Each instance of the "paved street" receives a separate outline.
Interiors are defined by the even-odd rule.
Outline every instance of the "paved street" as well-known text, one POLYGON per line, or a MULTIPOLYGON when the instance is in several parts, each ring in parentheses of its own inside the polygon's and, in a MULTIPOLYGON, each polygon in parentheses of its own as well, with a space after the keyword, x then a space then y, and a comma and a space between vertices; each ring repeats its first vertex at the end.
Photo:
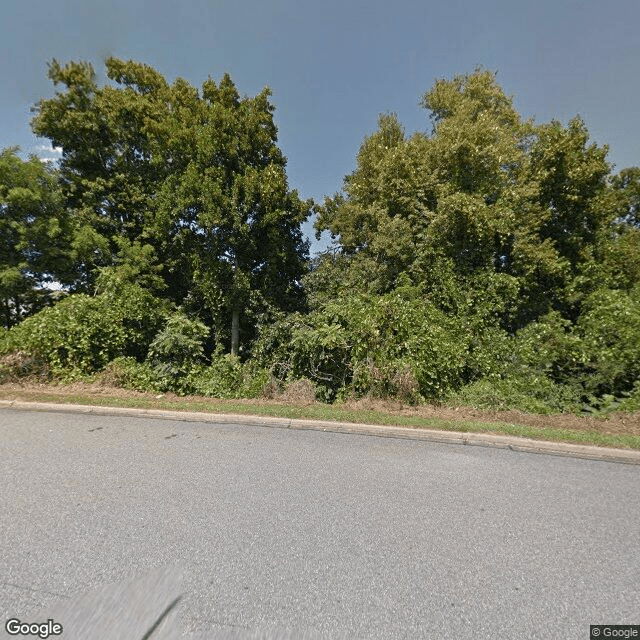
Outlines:
POLYGON ((2 408, 0 415, 0 617, 31 620, 38 611, 107 585, 174 568, 182 574, 181 599, 176 608, 184 635, 191 638, 260 637, 257 632, 291 632, 291 638, 492 638, 589 638, 589 624, 640 624, 640 466, 397 439, 238 425, 204 424, 165 420, 26 412, 2 408))

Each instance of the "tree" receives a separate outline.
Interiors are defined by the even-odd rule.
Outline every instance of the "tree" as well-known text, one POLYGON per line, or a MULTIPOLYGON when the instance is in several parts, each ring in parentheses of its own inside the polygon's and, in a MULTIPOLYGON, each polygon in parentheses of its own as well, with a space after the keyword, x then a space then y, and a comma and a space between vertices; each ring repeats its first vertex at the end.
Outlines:
MULTIPOLYGON (((501 324, 512 332, 554 309, 570 314, 573 308, 569 292, 584 263, 591 260, 598 233, 611 221, 611 208, 606 206, 607 180, 610 168, 606 161, 607 148, 589 144, 587 129, 578 117, 564 127, 558 122, 541 125, 522 120, 492 73, 479 69, 472 74, 439 81, 423 96, 422 105, 431 112, 432 131, 407 137, 396 116, 381 116, 378 130, 361 144, 356 171, 345 178, 344 193, 327 200, 317 223, 317 231, 328 230, 338 239, 342 256, 348 258, 352 269, 370 274, 359 279, 367 289, 382 292, 391 290, 403 272, 448 310, 458 312, 468 306, 469 292, 489 300, 502 297, 505 302, 500 311, 501 324)), ((476 304, 489 312, 489 304, 476 304)), ((634 190, 625 188, 629 200, 634 190)))
POLYGON ((52 293, 45 286, 53 282, 66 283, 71 277, 69 254, 73 234, 69 218, 62 206, 62 199, 55 170, 34 156, 23 162, 17 154, 17 148, 9 148, 0 152, 0 276, 0 296, 4 326, 8 328, 19 322, 24 317, 36 311, 47 303, 52 293))
POLYGON ((614 176, 611 181, 613 191, 616 197, 616 203, 618 210, 618 221, 623 224, 632 226, 640 230, 640 167, 631 167, 622 170, 618 175, 614 176))
POLYGON ((603 197, 603 208, 608 214, 609 223, 599 231, 593 262, 584 270, 584 275, 588 282, 592 283, 592 290, 602 287, 624 291, 629 293, 636 287, 640 286, 640 167, 630 167, 609 178, 609 187, 603 197))
POLYGON ((110 84, 99 87, 90 63, 50 64, 49 75, 54 83, 65 88, 51 99, 38 102, 32 129, 63 149, 60 169, 65 201, 79 221, 77 253, 86 257, 81 265, 82 285, 91 289, 100 268, 124 262, 133 254, 127 247, 140 246, 145 252, 147 265, 161 265, 160 275, 166 286, 164 295, 213 324, 217 342, 230 343, 232 353, 238 354, 243 312, 246 334, 250 339, 253 328, 248 321, 249 314, 270 308, 289 310, 301 306, 302 298, 300 283, 309 246, 302 239, 300 225, 310 213, 312 202, 304 202, 287 185, 284 157, 277 146, 277 134, 268 87, 254 98, 240 97, 228 74, 218 84, 209 78, 199 91, 180 77, 171 85, 155 69, 137 62, 108 58, 105 65, 110 84))
POLYGON ((442 273, 452 271, 459 275, 470 274, 485 269, 491 270, 504 252, 504 242, 515 201, 522 198, 516 178, 524 152, 522 148, 529 131, 489 72, 479 71, 470 76, 460 76, 451 81, 440 80, 423 98, 423 105, 432 111, 433 134, 417 133, 407 139, 395 116, 381 116, 378 131, 365 140, 358 155, 358 167, 345 181, 344 194, 327 201, 317 226, 318 230, 328 229, 340 242, 345 254, 360 254, 356 262, 370 261, 379 277, 367 279, 383 291, 391 289, 403 270, 432 290, 440 289, 442 273), (381 265, 394 265, 391 270, 381 265))
POLYGON ((272 307, 286 311, 301 308, 302 294, 300 282, 309 245, 302 240, 301 224, 309 214, 312 202, 302 202, 296 192, 288 189, 285 170, 286 160, 276 145, 277 131, 273 121, 268 88, 253 99, 240 98, 230 78, 226 75, 218 85, 210 79, 203 86, 201 100, 192 106, 198 117, 194 124, 180 120, 173 123, 169 147, 175 150, 172 172, 158 194, 156 237, 169 243, 161 249, 179 272, 189 274, 194 299, 203 302, 211 314, 216 334, 224 333, 218 318, 231 314, 231 353, 238 354, 241 309, 272 307), (189 155, 176 158, 188 136, 194 136, 189 155))

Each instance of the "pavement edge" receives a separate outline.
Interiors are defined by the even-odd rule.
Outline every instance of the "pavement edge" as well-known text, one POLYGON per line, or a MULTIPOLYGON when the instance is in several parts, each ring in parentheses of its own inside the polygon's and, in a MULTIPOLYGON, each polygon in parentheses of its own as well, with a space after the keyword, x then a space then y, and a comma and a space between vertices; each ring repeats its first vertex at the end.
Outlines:
POLYGON ((306 419, 291 419, 239 414, 226 414, 101 406, 0 400, 0 408, 43 412, 52 411, 66 413, 135 417, 218 424, 245 424, 256 426, 302 430, 311 430, 417 440, 442 443, 499 448, 521 452, 543 454, 619 463, 640 465, 640 451, 537 440, 520 437, 485 433, 445 431, 418 428, 325 421, 306 419))

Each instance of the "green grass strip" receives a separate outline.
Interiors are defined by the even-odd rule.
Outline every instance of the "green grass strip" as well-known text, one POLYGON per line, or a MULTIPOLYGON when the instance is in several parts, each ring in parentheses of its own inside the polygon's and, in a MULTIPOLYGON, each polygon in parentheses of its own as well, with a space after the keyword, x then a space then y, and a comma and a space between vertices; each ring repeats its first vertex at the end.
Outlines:
POLYGON ((81 394, 61 395, 29 392, 29 400, 65 404, 83 404, 97 406, 155 409, 277 417, 288 419, 309 419, 431 429, 472 433, 491 433, 523 437, 531 439, 640 450, 640 436, 628 434, 608 434, 593 430, 575 430, 548 427, 544 428, 500 422, 458 421, 412 416, 401 416, 376 410, 352 410, 328 405, 300 406, 261 404, 250 405, 231 401, 204 402, 185 400, 173 401, 153 398, 127 398, 97 397, 81 394))

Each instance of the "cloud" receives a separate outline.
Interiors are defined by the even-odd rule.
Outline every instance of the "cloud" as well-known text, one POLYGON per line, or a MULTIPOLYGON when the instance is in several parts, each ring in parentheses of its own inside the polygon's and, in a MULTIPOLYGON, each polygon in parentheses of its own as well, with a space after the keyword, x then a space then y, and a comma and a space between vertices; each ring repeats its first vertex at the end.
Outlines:
POLYGON ((33 148, 36 154, 41 153, 52 153, 58 156, 62 154, 62 147, 53 147, 47 144, 41 144, 34 147, 33 148))
POLYGON ((34 155, 43 163, 50 163, 48 162, 56 163, 61 160, 62 152, 63 151, 61 147, 56 147, 49 144, 39 144, 31 147, 33 155, 34 155))

